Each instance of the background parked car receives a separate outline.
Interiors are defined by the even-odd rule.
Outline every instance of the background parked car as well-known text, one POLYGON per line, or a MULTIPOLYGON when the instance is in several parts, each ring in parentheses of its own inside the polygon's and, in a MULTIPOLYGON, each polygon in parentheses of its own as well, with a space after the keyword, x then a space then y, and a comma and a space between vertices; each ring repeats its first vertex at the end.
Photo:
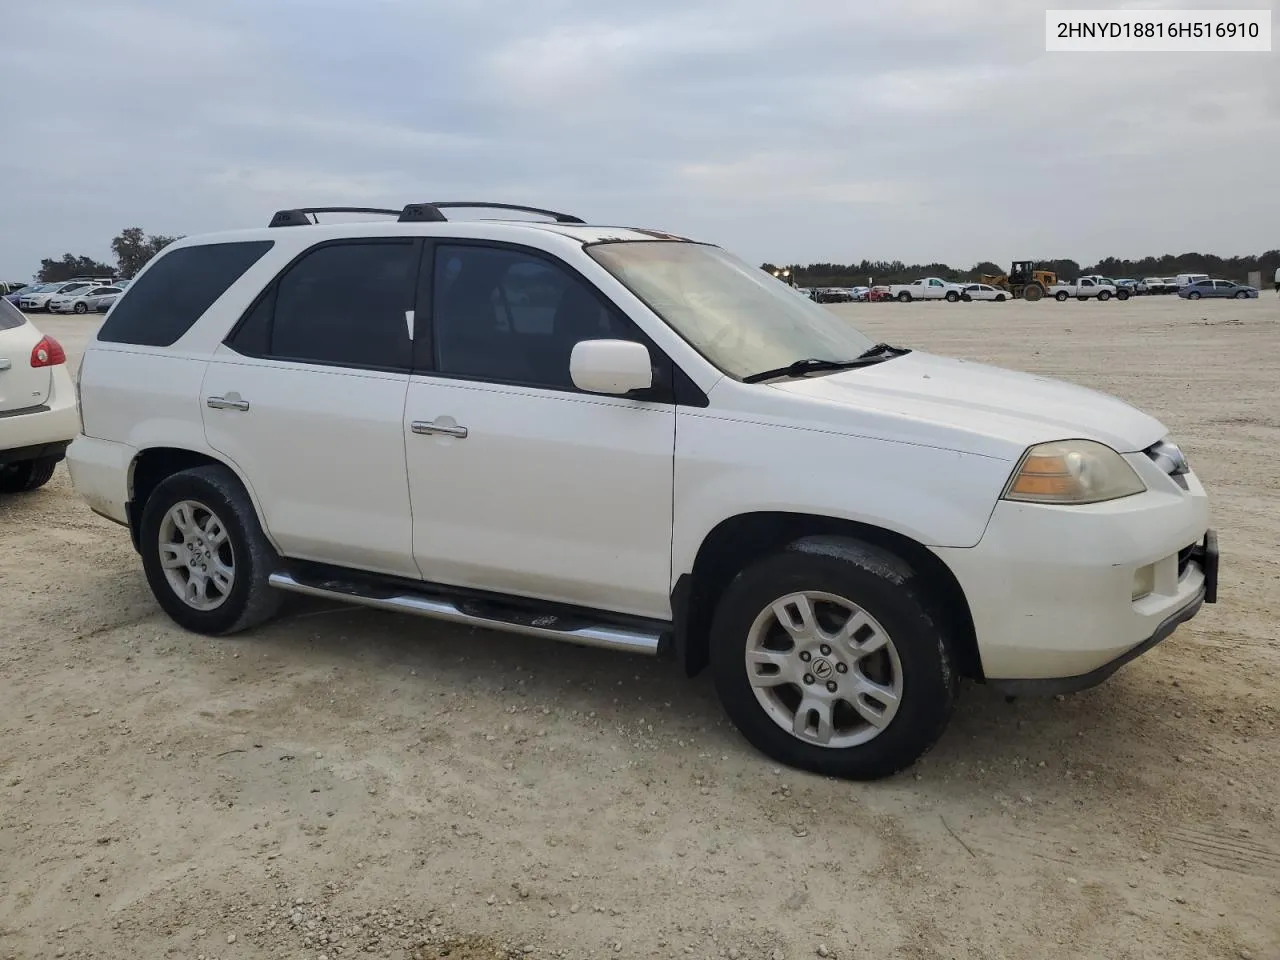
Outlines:
POLYGON ((3 299, 16 307, 20 299, 24 296, 42 292, 55 285, 51 284, 33 283, 29 283, 4 295, 3 299))
POLYGON ((1257 298, 1260 291, 1255 287, 1240 284, 1227 280, 1203 279, 1182 287, 1178 291, 1178 296, 1185 299, 1199 299, 1203 297, 1234 298, 1238 299, 1257 298))
POLYGON ((977 283, 964 286, 960 299, 965 302, 976 301, 989 301, 1002 302, 1009 299, 1009 293, 1002 289, 986 284, 977 283))
POLYGON ((73 280, 48 285, 48 288, 36 293, 23 295, 19 300, 18 305, 23 312, 31 312, 47 310, 49 301, 57 296, 63 296, 85 290, 94 285, 91 281, 73 280))
POLYGON ((68 293, 61 293, 48 300, 47 309, 52 313, 75 313, 82 314, 105 310, 122 292, 121 287, 100 285, 68 293), (103 305, 103 300, 107 301, 106 306, 103 305))

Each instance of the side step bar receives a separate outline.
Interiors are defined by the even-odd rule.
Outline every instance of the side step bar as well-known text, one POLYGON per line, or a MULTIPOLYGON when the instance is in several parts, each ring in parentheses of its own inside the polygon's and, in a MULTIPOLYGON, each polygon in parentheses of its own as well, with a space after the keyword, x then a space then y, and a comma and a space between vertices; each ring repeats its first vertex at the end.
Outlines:
POLYGON ((620 626, 601 622, 591 623, 580 617, 568 617, 550 612, 540 612, 395 588, 374 587, 344 580, 301 580, 286 571, 270 574, 269 585, 281 590, 460 624, 609 649, 652 655, 659 654, 663 633, 661 626, 620 626))

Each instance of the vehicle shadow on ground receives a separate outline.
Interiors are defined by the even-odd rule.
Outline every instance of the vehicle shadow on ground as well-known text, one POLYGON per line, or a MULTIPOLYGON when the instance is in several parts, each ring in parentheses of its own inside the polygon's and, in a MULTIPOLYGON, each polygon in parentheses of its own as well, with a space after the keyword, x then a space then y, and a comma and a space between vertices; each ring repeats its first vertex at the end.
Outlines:
MULTIPOLYGON (((296 659, 300 642, 325 663, 358 667, 375 680, 430 687, 434 693, 454 691, 504 704, 514 690, 530 704, 553 704, 557 711, 604 717, 626 726, 642 715, 656 736, 673 742, 696 739, 699 749, 734 755, 767 771, 777 766, 744 741, 724 717, 708 671, 690 680, 673 660, 642 657, 291 597, 279 621, 227 642, 263 644, 281 658, 296 659)), ((1136 803, 1175 766, 1175 758, 1210 748, 1205 737, 1166 721, 1187 691, 1175 689, 1159 667, 1138 662, 1099 687, 1066 697, 1021 698, 1012 701, 982 684, 964 682, 951 725, 933 750, 914 766, 883 784, 925 786, 958 799, 973 794, 989 803, 996 795, 1036 792, 1051 780, 1056 791, 1116 800, 1131 792, 1136 803)))

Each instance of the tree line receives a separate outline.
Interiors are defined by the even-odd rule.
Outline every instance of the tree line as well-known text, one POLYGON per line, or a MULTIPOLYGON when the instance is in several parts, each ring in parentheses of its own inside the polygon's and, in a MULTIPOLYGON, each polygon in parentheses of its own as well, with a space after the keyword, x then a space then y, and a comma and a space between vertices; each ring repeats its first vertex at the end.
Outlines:
POLYGON ((182 237, 153 234, 149 235, 139 226, 124 229, 111 240, 111 247, 116 260, 114 265, 98 261, 89 256, 66 253, 59 258, 43 258, 34 278, 40 282, 57 282, 81 276, 91 276, 109 279, 132 279, 160 250, 182 237))
MULTIPOLYGON (((1132 260, 1109 257, 1092 264, 1082 265, 1072 259, 1043 259, 1035 261, 1037 269, 1050 270, 1060 278, 1073 279, 1083 275, 1097 274, 1114 278, 1134 278, 1175 276, 1181 273, 1205 273, 1213 277, 1246 283, 1250 272, 1261 271, 1264 284, 1269 283, 1280 263, 1280 248, 1255 256, 1223 257, 1195 252, 1132 260)), ((909 283, 922 277, 934 276, 951 281, 975 282, 983 275, 1000 275, 1008 272, 1009 264, 1001 266, 989 261, 978 263, 967 269, 958 269, 944 263, 908 264, 901 261, 864 261, 850 264, 821 263, 779 265, 764 263, 761 267, 767 271, 790 270, 795 285, 807 287, 845 287, 874 284, 909 283)))

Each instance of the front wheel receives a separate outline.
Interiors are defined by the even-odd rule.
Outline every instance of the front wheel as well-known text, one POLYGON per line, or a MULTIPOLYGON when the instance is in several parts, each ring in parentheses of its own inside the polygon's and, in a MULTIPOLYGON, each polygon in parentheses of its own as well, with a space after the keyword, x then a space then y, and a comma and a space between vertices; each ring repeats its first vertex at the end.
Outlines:
POLYGON ((259 524, 253 505, 236 476, 225 467, 212 465, 180 471, 161 482, 144 504, 138 540, 145 573, 157 602, 173 620, 186 629, 207 635, 222 635, 247 629, 271 618, 279 607, 280 595, 267 581, 279 560, 259 524))
POLYGON ((1249 294, 1245 291, 1241 291, 1234 294, 1235 298, 1240 299, 1244 299, 1248 298, 1249 294))
POLYGON ((805 538, 747 568, 733 580, 719 601, 712 627, 711 658, 716 689, 727 713, 748 742, 775 761, 823 775, 860 780, 882 779, 912 764, 939 739, 951 715, 958 686, 944 624, 935 620, 912 570, 895 555, 857 540, 835 537, 805 538))
POLYGON ((993 298, 997 302, 1003 302, 1007 299, 1004 294, 998 294, 993 298))
POLYGON ((1127 301, 1130 295, 1128 291, 1122 290, 1119 290, 1116 295, 1117 299, 1122 302, 1127 301))
POLYGON ((972 302, 972 296, 966 292, 965 294, 961 295, 960 299, 964 302, 972 302))
POLYGON ((946 301, 954 303, 960 299, 959 294, 955 291, 948 291, 945 296, 946 301))
POLYGON ((910 302, 913 296, 907 291, 902 291, 897 296, 898 301, 903 303, 910 302))

